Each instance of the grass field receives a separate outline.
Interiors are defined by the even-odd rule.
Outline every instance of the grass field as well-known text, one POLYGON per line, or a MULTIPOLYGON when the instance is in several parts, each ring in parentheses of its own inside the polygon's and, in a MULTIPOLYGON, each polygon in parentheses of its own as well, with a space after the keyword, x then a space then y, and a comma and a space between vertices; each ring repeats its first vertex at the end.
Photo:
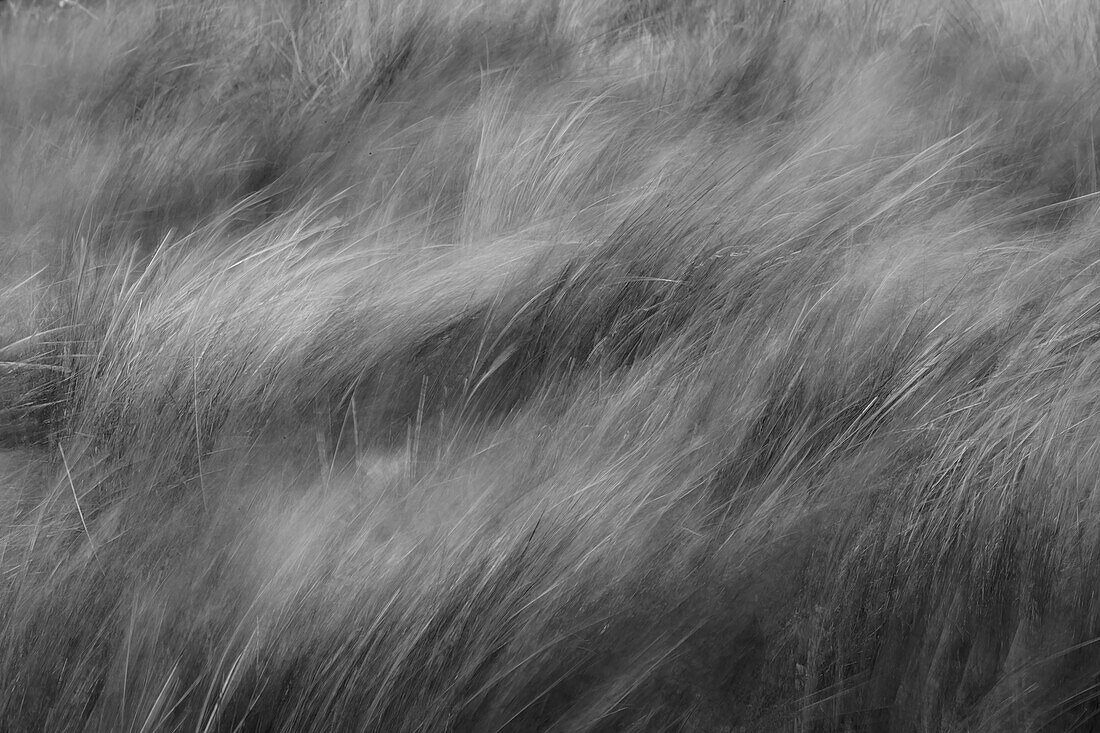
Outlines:
POLYGON ((56 4, 9 0, 0 8, 0 729, 14 731, 1091 731, 1100 718, 1100 14, 1091 0, 122 0, 56 4))

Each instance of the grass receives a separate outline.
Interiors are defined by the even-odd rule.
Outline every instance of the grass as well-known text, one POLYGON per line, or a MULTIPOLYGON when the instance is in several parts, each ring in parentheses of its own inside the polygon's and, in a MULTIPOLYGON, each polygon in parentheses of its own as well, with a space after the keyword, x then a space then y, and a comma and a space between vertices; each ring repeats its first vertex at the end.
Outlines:
POLYGON ((1097 13, 1085 0, 1030 2, 514 0, 203 0, 8 4, 0 20, 0 727, 11 730, 748 731, 1089 730, 1098 718, 1100 400, 1097 13))

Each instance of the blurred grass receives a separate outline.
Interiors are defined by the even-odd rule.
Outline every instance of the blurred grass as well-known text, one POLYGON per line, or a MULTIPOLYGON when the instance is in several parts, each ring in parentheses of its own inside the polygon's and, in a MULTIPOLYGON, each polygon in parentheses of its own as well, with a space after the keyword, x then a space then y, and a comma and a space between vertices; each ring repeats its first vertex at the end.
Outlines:
POLYGON ((296 0, 141 1, 56 8, 9 1, 0 18, 0 612, 0 727, 15 730, 1085 730, 1096 718, 1098 393, 1096 9, 1087 2, 690 1, 296 0))

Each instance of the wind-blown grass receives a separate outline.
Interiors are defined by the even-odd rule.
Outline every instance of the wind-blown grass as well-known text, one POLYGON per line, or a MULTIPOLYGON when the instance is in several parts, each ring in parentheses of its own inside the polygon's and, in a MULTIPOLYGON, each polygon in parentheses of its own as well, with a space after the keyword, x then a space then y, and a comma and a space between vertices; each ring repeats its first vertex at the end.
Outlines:
POLYGON ((241 0, 182 4, 147 0, 52 9, 21 2, 0 14, 0 727, 13 730, 1087 730, 1097 718, 1100 429, 1100 211, 1097 207, 1097 13, 1088 3, 751 1, 241 0))

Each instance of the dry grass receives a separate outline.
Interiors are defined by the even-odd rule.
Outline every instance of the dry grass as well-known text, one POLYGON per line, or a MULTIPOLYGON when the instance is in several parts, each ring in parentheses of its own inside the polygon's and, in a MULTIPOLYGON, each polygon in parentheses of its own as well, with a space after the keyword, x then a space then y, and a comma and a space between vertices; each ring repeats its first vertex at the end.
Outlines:
POLYGON ((24 1, 0 13, 0 728, 15 730, 681 730, 685 731, 1088 730, 1098 716, 1100 397, 1097 14, 1088 2, 557 0, 137 1, 50 8, 24 1))

